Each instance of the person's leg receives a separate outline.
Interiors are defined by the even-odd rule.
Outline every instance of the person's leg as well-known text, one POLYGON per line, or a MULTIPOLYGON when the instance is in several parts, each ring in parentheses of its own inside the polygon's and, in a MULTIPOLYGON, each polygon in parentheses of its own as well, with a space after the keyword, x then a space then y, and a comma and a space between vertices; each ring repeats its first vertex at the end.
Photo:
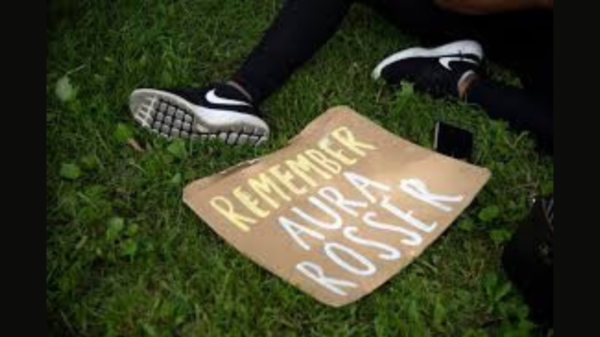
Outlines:
POLYGON ((550 11, 540 10, 490 15, 468 15, 451 12, 437 6, 433 0, 375 0, 373 7, 403 32, 407 32, 421 39, 424 44, 434 45, 447 43, 456 40, 474 40, 480 43, 485 51, 487 57, 493 61, 517 71, 520 76, 527 77, 523 82, 528 82, 531 76, 531 72, 539 62, 539 57, 552 57, 553 35, 553 17, 550 11))
POLYGON ((526 12, 477 17, 451 13, 439 8, 430 0, 383 0, 379 10, 391 21, 400 28, 415 34, 428 43, 434 43, 456 39, 472 39, 481 43, 486 54, 494 61, 514 69, 521 78, 523 85, 523 89, 505 86, 487 79, 481 74, 472 86, 460 88, 465 71, 474 69, 468 62, 451 62, 452 70, 440 66, 440 62, 443 58, 423 52, 419 52, 420 60, 414 57, 410 61, 402 57, 402 52, 392 55, 389 59, 399 55, 402 59, 393 64, 382 62, 373 74, 377 78, 380 74, 393 85, 404 79, 413 81, 419 87, 438 95, 443 94, 457 96, 480 106, 493 118, 507 120, 515 129, 531 131, 538 140, 542 149, 552 153, 553 137, 553 108, 552 101, 553 79, 553 63, 552 14, 548 12, 526 12))
POLYGON ((521 89, 504 85, 485 79, 479 79, 473 81, 466 92, 465 98, 468 102, 476 104, 482 107, 491 118, 506 120, 514 129, 530 131, 537 140, 540 149, 549 153, 553 153, 553 109, 552 104, 546 97, 521 89))
POLYGON ((548 153, 553 153, 553 16, 551 11, 534 11, 496 15, 483 22, 479 22, 473 27, 480 27, 480 39, 489 53, 491 58, 514 69, 522 82, 522 88, 508 86, 483 78, 474 81, 467 90, 465 97, 466 101, 481 106, 491 117, 508 121, 511 126, 517 129, 530 131, 538 141, 539 148, 548 153))
POLYGON ((464 15, 456 14, 442 9, 435 4, 433 0, 376 0, 369 3, 376 11, 401 31, 417 37, 425 43, 433 45, 446 43, 453 40, 457 40, 476 39, 468 34, 464 34, 465 28, 468 24, 468 20, 465 20, 464 15))
POLYGON ((228 83, 218 83, 205 88, 169 89, 137 89, 130 95, 130 108, 136 121, 144 127, 170 138, 176 137, 208 139, 219 138, 230 144, 251 144, 258 145, 264 143, 269 137, 269 128, 263 119, 258 105, 283 84, 297 68, 313 56, 322 45, 334 34, 355 0, 285 0, 279 15, 249 57, 228 83))
POLYGON ((262 39, 232 78, 232 85, 241 87, 251 98, 254 104, 258 105, 282 85, 293 73, 298 68, 313 56, 322 45, 332 37, 347 14, 354 0, 285 0, 282 9, 275 20, 265 33, 262 39))
POLYGON ((512 13, 504 13, 480 17, 473 17, 463 29, 465 34, 481 43, 489 59, 514 71, 521 80, 524 89, 541 95, 551 96, 553 91, 553 12, 546 10, 534 10, 512 13))

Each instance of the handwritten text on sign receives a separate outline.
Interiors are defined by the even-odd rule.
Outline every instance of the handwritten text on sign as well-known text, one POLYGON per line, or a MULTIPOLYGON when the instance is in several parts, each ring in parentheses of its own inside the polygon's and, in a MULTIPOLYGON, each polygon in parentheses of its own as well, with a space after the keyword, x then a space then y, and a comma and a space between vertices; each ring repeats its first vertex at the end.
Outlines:
POLYGON ((313 141, 291 153, 261 163, 261 169, 238 174, 237 179, 227 182, 226 188, 216 189, 208 199, 208 211, 218 219, 219 226, 230 227, 219 233, 235 237, 232 243, 256 261, 325 302, 335 305, 347 303, 346 297, 358 298, 378 286, 421 252, 449 223, 473 198, 478 189, 457 188, 438 191, 430 187, 431 170, 412 170, 402 173, 403 164, 396 170, 389 170, 395 167, 393 156, 387 156, 390 144, 365 137, 364 133, 355 132, 355 127, 339 125, 322 134, 313 141))

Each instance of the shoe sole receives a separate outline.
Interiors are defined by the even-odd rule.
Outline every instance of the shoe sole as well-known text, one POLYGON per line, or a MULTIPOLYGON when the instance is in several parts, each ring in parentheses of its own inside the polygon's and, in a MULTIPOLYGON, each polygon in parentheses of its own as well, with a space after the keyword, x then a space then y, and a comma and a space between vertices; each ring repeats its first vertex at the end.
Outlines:
POLYGON ((391 64, 404 59, 419 57, 434 57, 452 54, 467 54, 476 55, 480 61, 483 59, 483 51, 481 45, 475 41, 469 40, 464 40, 451 43, 435 48, 429 49, 418 47, 407 49, 394 54, 388 57, 382 61, 376 66, 371 75, 374 80, 378 80, 381 76, 383 69, 391 64))
POLYGON ((164 91, 153 89, 137 89, 131 94, 129 103, 130 109, 136 122, 143 127, 170 139, 175 138, 186 138, 201 140, 218 139, 230 145, 238 145, 247 144, 259 146, 267 141, 269 134, 269 126, 261 119, 252 115, 222 110, 209 109, 195 105, 176 95, 164 91))

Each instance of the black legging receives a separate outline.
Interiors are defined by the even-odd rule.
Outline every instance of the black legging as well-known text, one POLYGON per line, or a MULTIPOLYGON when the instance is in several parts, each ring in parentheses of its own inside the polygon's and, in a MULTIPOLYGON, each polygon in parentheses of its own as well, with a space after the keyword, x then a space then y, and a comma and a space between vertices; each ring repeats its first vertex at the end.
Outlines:
POLYGON ((505 86, 485 79, 478 80, 465 95, 468 101, 479 105, 492 117, 506 120, 515 128, 531 131, 538 139, 543 149, 553 151, 553 16, 551 11, 537 11, 481 16, 471 16, 452 13, 439 8, 430 0, 285 0, 280 13, 246 61, 233 77, 234 81, 243 86, 258 104, 283 85, 292 74, 297 69, 313 56, 323 44, 333 37, 354 2, 363 3, 377 11, 401 29, 414 34, 432 44, 444 43, 459 39, 474 39, 481 43, 488 57, 515 70, 522 79, 523 89, 505 86))

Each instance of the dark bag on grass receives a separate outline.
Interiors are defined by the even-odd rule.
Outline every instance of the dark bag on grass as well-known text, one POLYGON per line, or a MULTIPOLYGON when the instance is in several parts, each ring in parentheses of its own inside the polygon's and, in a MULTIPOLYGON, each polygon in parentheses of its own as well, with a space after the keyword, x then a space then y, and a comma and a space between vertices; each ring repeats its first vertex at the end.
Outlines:
POLYGON ((553 325, 553 269, 554 265, 553 256, 554 252, 553 239, 554 229, 553 225, 554 211, 554 197, 538 199, 535 203, 527 220, 523 222, 505 249, 503 256, 503 265, 508 275, 520 291, 531 310, 531 318, 542 324, 553 325))

